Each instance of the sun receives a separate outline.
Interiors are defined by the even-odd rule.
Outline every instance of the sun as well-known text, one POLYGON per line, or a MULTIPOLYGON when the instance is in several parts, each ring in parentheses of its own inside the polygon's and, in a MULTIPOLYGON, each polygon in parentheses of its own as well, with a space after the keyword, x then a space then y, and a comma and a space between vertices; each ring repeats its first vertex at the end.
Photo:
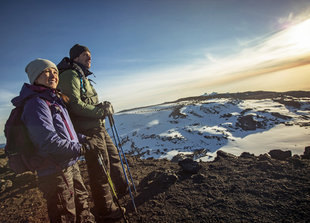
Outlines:
POLYGON ((286 35, 288 43, 294 45, 295 45, 296 49, 309 50, 310 48, 310 19, 308 19, 292 27, 287 30, 287 35, 286 35))

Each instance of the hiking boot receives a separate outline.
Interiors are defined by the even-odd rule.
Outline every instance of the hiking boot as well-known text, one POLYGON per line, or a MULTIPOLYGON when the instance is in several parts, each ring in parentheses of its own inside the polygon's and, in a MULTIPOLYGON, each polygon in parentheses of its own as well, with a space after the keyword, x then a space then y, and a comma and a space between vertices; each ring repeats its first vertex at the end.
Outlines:
POLYGON ((124 215, 126 211, 127 210, 123 207, 122 206, 120 210, 118 207, 116 207, 112 209, 109 214, 103 216, 102 218, 105 219, 118 219, 123 217, 123 213, 124 215))

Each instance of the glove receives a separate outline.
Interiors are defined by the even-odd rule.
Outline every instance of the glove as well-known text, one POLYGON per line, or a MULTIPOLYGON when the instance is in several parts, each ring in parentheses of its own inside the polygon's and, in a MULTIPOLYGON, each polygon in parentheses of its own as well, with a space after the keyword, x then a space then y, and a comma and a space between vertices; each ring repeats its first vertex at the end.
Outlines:
POLYGON ((104 115, 107 116, 112 115, 114 114, 114 110, 112 104, 110 102, 106 101, 105 100, 102 104, 101 102, 101 107, 104 111, 104 115))
POLYGON ((86 142, 87 143, 82 143, 82 146, 80 150, 80 154, 81 156, 84 155, 92 150, 89 144, 86 142))
POLYGON ((98 140, 96 139, 99 137, 94 136, 96 137, 87 137, 86 136, 85 141, 86 142, 82 143, 81 151, 81 155, 85 155, 86 153, 93 152, 97 152, 98 150, 96 146, 98 140))

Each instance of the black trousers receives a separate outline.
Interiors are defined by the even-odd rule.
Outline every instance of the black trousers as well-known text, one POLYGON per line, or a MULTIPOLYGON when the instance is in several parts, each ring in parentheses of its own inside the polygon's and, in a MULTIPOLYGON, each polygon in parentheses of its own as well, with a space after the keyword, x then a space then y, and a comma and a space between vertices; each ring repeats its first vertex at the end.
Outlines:
MULTIPOLYGON (((123 193, 124 190, 126 190, 127 186, 126 180, 123 171, 118 152, 111 138, 104 127, 84 131, 83 134, 90 137, 95 136, 100 139, 95 146, 100 151, 103 156, 105 166, 111 177, 115 188, 118 193, 123 193)), ((103 216, 109 214, 110 212, 115 206, 113 199, 112 193, 108 184, 107 177, 103 173, 102 168, 98 161, 98 157, 96 153, 87 153, 85 157, 88 169, 91 190, 96 210, 98 214, 103 216)))
POLYGON ((90 211, 90 208, 88 203, 89 195, 87 190, 82 179, 79 167, 77 163, 55 174, 49 175, 48 176, 38 177, 39 181, 39 188, 43 193, 43 197, 47 200, 48 215, 51 222, 95 222, 95 219, 93 215, 90 211))

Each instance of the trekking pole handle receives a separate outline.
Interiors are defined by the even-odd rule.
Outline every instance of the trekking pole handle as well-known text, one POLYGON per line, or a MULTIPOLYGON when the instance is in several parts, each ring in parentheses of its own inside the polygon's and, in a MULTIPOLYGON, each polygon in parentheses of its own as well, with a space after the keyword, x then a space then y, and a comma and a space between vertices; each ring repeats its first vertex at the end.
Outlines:
POLYGON ((114 126, 114 119, 112 114, 109 114, 108 117, 111 127, 114 126))

